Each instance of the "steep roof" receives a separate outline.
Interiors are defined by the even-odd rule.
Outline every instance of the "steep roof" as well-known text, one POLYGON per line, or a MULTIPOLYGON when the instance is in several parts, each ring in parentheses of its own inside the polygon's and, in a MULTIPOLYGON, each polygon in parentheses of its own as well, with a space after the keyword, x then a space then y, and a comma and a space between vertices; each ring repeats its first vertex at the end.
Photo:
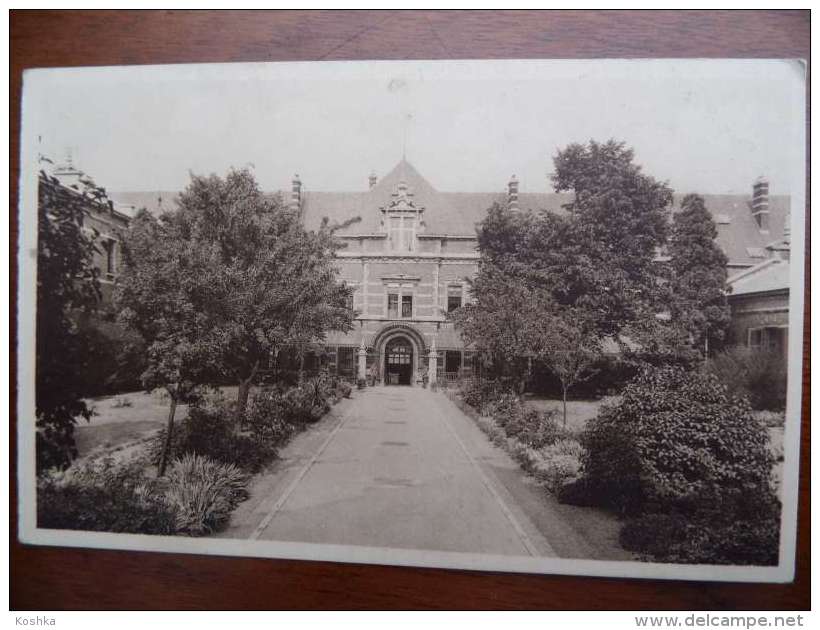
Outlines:
MULTIPOLYGON (((378 232, 381 217, 380 208, 389 205, 400 183, 405 182, 414 204, 425 209, 424 216, 427 234, 459 236, 473 236, 478 223, 483 220, 487 210, 494 202, 505 203, 507 192, 444 192, 436 190, 408 161, 403 159, 370 190, 358 192, 333 192, 315 191, 302 187, 302 214, 307 229, 316 229, 326 216, 331 223, 341 224, 355 217, 362 219, 341 230, 340 234, 370 234, 378 232)), ((750 195, 703 195, 703 196, 717 224, 718 242, 728 257, 731 266, 753 266, 766 258, 765 246, 783 235, 784 224, 790 208, 790 197, 785 195, 769 196, 770 228, 768 234, 760 231, 750 210, 750 195)), ((157 212, 160 197, 163 208, 172 209, 178 192, 171 191, 117 192, 109 194, 115 202, 157 212)), ((520 208, 563 212, 562 206, 571 200, 571 194, 548 192, 520 192, 519 197, 520 208)), ((676 195, 671 212, 678 212, 684 195, 676 195)))

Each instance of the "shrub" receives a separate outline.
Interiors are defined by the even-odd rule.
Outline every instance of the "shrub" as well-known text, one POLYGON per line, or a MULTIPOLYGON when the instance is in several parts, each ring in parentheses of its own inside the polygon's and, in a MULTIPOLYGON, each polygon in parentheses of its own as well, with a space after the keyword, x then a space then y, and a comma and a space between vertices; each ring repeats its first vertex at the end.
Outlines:
POLYGON ((485 415, 485 406, 499 399, 503 394, 509 390, 502 385, 499 381, 477 377, 465 379, 461 386, 461 396, 463 401, 485 415))
POLYGON ((339 380, 336 386, 336 393, 337 399, 350 398, 352 394, 352 386, 347 382, 343 380, 339 380))
POLYGON ((200 455, 187 454, 174 463, 169 472, 165 492, 165 500, 176 511, 176 530, 196 536, 216 531, 225 524, 236 505, 247 497, 247 478, 235 465, 216 462, 200 455))
POLYGON ((322 376, 303 380, 298 386, 287 389, 282 395, 282 413, 289 422, 296 425, 313 423, 322 418, 330 409, 329 399, 331 394, 331 390, 328 380, 322 376))
POLYGON ((367 384, 367 383, 366 379, 362 378, 358 378, 357 381, 357 389, 361 390, 365 388, 367 384))
POLYGON ((164 498, 157 490, 152 480, 145 479, 138 465, 126 466, 116 466, 110 458, 85 465, 58 476, 44 476, 38 481, 37 494, 37 526, 45 528, 149 534, 173 534, 176 528, 174 510, 164 502, 164 498))
POLYGON ((530 409, 526 409, 524 416, 524 430, 519 434, 518 439, 530 447, 536 449, 540 449, 555 444, 558 439, 563 435, 563 431, 555 419, 555 412, 540 412, 530 409))
POLYGON ((779 537, 779 505, 773 504, 757 506, 753 517, 733 520, 722 511, 704 512, 693 514, 672 513, 668 514, 651 513, 628 521, 620 533, 620 542, 625 549, 638 552, 648 559, 663 562, 710 564, 753 565, 775 565, 778 561, 779 537))
POLYGON ((645 372, 626 388, 619 404, 604 409, 589 425, 583 437, 586 451, 582 458, 584 476, 560 489, 559 500, 583 505, 592 503, 607 504, 635 515, 621 531, 621 545, 652 560, 666 562, 728 564, 775 564, 778 554, 780 505, 771 487, 772 456, 769 451, 767 428, 752 415, 747 400, 730 395, 713 374, 684 371, 680 368, 665 368, 645 372))
MULTIPOLYGON (((519 397, 513 393, 509 392, 503 392, 493 399, 484 403, 482 411, 483 414, 492 416, 498 424, 507 430, 507 424, 511 422, 515 422, 516 418, 522 413, 522 403, 519 397)), ((517 432, 518 426, 512 426, 509 434, 513 435, 517 432)))
POLYGON ((486 404, 485 409, 504 430, 507 436, 516 439, 529 448, 538 449, 555 442, 561 436, 561 429, 556 421, 554 412, 540 412, 525 405, 518 395, 510 392, 506 392, 493 402, 486 404))
POLYGON ((255 440, 259 443, 267 444, 273 447, 283 444, 297 430, 296 426, 287 419, 282 392, 277 389, 262 390, 254 396, 245 417, 246 426, 255 440))
MULTIPOLYGON (((258 434, 244 435, 238 432, 231 409, 223 405, 209 405, 197 403, 191 406, 187 417, 174 430, 168 459, 179 458, 186 454, 194 454, 201 455, 226 464, 234 464, 249 472, 257 472, 276 456, 275 447, 277 443, 264 439, 258 434)), ((155 465, 159 462, 166 437, 166 431, 163 427, 148 447, 150 459, 155 465)))
POLYGON ((754 493, 763 502, 768 496, 772 462, 766 429, 754 419, 746 401, 728 395, 725 388, 711 375, 668 367, 647 369, 625 389, 619 403, 611 407, 603 407, 598 417, 590 422, 583 436, 586 450, 583 461, 588 488, 604 503, 626 511, 640 510, 649 505, 680 509, 694 509, 715 504, 723 505, 754 493))
POLYGON ((540 481, 552 492, 557 494, 565 486, 579 477, 581 469, 581 458, 583 450, 581 445, 578 441, 570 439, 561 439, 539 450, 539 458, 535 468, 535 476, 540 481))
POLYGON ((728 389, 730 394, 748 399, 753 409, 762 410, 781 411, 785 409, 786 400, 787 378, 786 363, 779 352, 755 350, 742 346, 735 346, 718 354, 707 363, 707 371, 717 377, 728 389))

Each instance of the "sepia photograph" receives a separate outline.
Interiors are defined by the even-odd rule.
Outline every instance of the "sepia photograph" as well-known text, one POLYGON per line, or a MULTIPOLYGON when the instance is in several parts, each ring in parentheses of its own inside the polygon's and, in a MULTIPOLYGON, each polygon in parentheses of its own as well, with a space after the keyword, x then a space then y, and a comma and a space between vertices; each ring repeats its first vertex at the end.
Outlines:
POLYGON ((794 575, 803 340, 806 150, 806 64, 799 60, 645 60, 351 61, 27 69, 23 78, 18 279, 18 401, 17 418, 19 539, 27 544, 537 573, 788 583, 794 575))

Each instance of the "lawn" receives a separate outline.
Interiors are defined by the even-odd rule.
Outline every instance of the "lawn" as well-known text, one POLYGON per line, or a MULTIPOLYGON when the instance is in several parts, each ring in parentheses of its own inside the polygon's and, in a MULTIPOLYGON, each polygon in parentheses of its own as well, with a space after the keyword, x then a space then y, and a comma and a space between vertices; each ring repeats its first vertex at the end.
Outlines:
MULTIPOLYGON (((94 411, 89 423, 80 417, 75 430, 75 438, 80 458, 92 454, 100 454, 120 449, 132 443, 140 441, 150 436, 166 424, 169 408, 169 399, 165 392, 158 390, 149 394, 141 391, 87 399, 86 403, 94 411)), ((180 421, 187 416, 188 409, 187 405, 178 405, 174 421, 180 421)), ((226 387, 220 390, 227 398, 235 395, 236 387, 226 387)))
MULTIPOLYGON (((615 402, 617 397, 605 397, 598 400, 573 400, 567 401, 567 428, 573 433, 580 433, 585 427, 587 422, 598 414, 599 409, 603 404, 615 402)), ((525 404, 539 411, 547 411, 551 410, 556 412, 556 417, 559 423, 563 422, 563 406, 561 400, 534 395, 525 395, 525 404)))
MULTIPOLYGON (((603 397, 599 400, 575 400, 567 401, 567 428, 574 434, 578 435, 583 431, 588 421, 597 415, 600 408, 604 404, 617 402, 617 397, 603 397)), ((773 470, 774 483, 779 487, 782 481, 783 459, 783 414, 771 412, 754 412, 763 422, 773 426, 768 426, 769 442, 770 448, 776 460, 773 470)), ((525 398, 525 404, 540 411, 554 410, 558 421, 562 423, 562 400, 527 394, 525 398)))

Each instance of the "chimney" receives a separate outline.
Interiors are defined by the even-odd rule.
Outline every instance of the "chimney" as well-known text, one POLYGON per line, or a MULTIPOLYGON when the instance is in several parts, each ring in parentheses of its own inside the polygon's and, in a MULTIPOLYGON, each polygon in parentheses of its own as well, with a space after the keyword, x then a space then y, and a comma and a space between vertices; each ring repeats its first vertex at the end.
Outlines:
POLYGON ((292 193, 291 197, 290 206, 292 209, 296 210, 300 209, 301 205, 301 191, 302 183, 298 174, 295 174, 292 183, 292 193))
POLYGON ((519 182, 515 175, 512 175, 508 183, 508 207, 513 210, 518 209, 518 188, 519 182))
POLYGON ((369 184, 369 189, 373 189, 376 185, 378 180, 375 171, 372 171, 368 178, 369 184))
POLYGON ((769 233, 769 182, 764 176, 760 176, 753 184, 752 213, 757 223, 760 232, 769 233))
POLYGON ((63 186, 70 187, 80 188, 80 178, 84 175, 82 171, 75 167, 72 156, 72 151, 68 149, 63 163, 57 166, 53 171, 53 175, 63 186))
POLYGON ((783 231, 783 242, 790 246, 790 223, 791 219, 790 212, 788 212, 785 217, 783 231))

